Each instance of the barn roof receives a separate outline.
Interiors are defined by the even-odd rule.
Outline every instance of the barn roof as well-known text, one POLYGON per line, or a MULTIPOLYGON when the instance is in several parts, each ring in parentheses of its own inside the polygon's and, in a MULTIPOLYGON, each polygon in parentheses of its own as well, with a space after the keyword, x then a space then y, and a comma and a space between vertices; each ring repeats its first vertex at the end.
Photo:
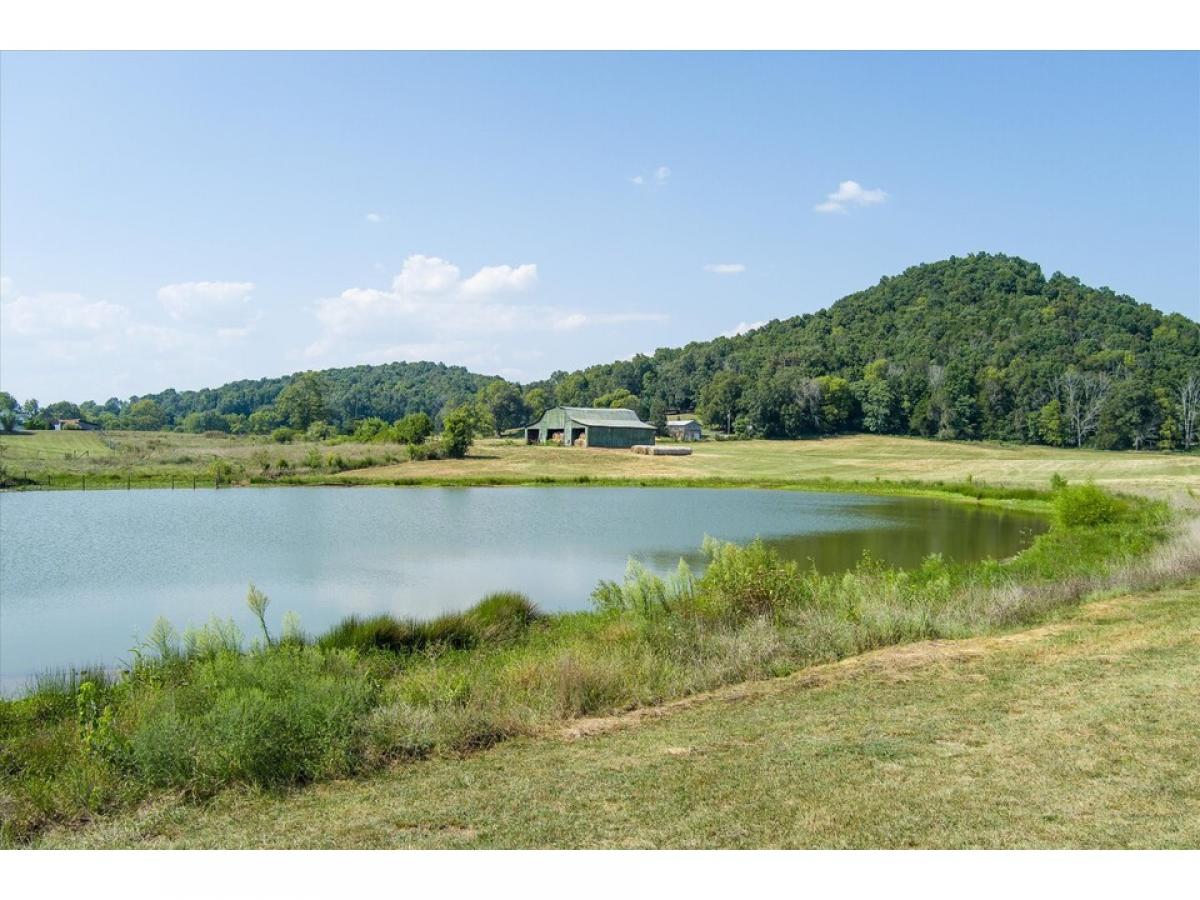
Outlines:
POLYGON ((671 420, 666 423, 666 427, 679 426, 698 425, 699 423, 694 419, 680 419, 676 420, 671 420))
POLYGON ((622 408, 618 409, 600 408, 562 407, 570 419, 582 425, 589 426, 600 426, 614 428, 627 428, 652 429, 653 426, 640 420, 636 413, 632 410, 622 408))

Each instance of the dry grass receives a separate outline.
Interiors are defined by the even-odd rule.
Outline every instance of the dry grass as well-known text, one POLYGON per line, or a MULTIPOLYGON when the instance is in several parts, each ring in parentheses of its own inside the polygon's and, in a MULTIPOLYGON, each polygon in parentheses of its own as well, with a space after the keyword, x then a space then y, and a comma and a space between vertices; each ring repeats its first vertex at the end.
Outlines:
POLYGON ((1160 495, 1172 492, 1200 491, 1200 456, 1146 452, 1111 452, 986 443, 951 443, 912 438, 857 435, 818 440, 714 442, 696 443, 690 457, 647 457, 619 451, 510 444, 494 441, 479 443, 466 460, 406 464, 373 470, 369 475, 383 479, 420 476, 441 478, 502 476, 535 479, 539 477, 570 478, 581 476, 640 479, 711 478, 774 481, 822 479, 869 481, 875 479, 961 482, 970 478, 992 484, 1044 488, 1056 472, 1071 481, 1094 480, 1098 485, 1117 490, 1160 495))
POLYGON ((874 479, 957 482, 971 479, 992 484, 1045 488, 1054 472, 1074 482, 1090 480, 1110 489, 1158 496, 1200 494, 1200 455, 1152 452, 1112 452, 987 443, 950 443, 911 438, 860 435, 805 441, 704 442, 693 444, 694 454, 687 457, 642 456, 625 451, 526 445, 511 441, 489 440, 478 442, 466 460, 434 460, 383 465, 387 456, 404 459, 404 447, 382 444, 278 444, 262 438, 144 433, 48 433, 0 440, 6 466, 15 473, 115 474, 129 471, 157 476, 207 474, 218 459, 240 470, 244 478, 258 477, 263 461, 288 460, 290 474, 334 483, 348 481, 521 481, 593 479, 622 479, 650 482, 669 479, 716 479, 753 482, 780 482, 824 479, 870 481, 874 479), (338 454, 356 469, 342 473, 306 471, 303 460, 314 445, 324 458, 338 454), (356 468, 370 457, 377 466, 356 468))

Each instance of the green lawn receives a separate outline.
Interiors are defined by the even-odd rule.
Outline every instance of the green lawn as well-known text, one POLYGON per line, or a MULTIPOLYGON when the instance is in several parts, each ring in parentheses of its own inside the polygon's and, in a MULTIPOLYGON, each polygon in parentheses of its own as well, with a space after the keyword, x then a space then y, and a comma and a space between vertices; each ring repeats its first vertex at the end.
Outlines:
POLYGON ((511 741, 484 753, 405 765, 369 780, 327 783, 285 795, 227 792, 204 806, 165 801, 83 829, 50 832, 42 846, 126 847, 1197 847, 1200 839, 1200 581, 1183 588, 1092 602, 1047 625, 1023 633, 894 647, 771 681, 735 686, 658 711, 575 724, 571 731, 511 741))

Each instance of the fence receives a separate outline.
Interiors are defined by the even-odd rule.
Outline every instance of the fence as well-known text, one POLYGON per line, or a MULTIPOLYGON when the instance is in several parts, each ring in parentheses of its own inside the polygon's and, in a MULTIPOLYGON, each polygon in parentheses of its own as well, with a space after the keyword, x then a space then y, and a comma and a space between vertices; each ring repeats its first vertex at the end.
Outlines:
POLYGON ((19 479, 13 472, 0 481, 0 488, 12 491, 81 490, 131 490, 136 487, 142 489, 198 490, 203 489, 217 489, 233 486, 233 482, 221 476, 134 474, 115 475, 33 474, 25 471, 19 479))

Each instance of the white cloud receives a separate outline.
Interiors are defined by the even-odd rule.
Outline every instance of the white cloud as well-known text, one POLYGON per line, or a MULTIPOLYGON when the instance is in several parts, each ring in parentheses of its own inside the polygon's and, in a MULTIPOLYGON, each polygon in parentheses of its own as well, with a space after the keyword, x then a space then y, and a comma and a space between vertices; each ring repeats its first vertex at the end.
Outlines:
POLYGON ((381 222, 385 219, 383 214, 376 212, 369 212, 365 215, 365 219, 368 223, 377 224, 381 222))
POLYGON ((526 294, 538 285, 538 266, 533 263, 484 266, 464 279, 458 266, 438 256, 410 255, 389 289, 351 288, 336 296, 317 300, 313 311, 323 331, 304 351, 308 358, 352 358, 360 360, 443 358, 465 365, 479 364, 494 372, 528 345, 524 343, 500 358, 497 340, 500 335, 517 333, 576 332, 589 327, 667 321, 665 314, 637 312, 586 312, 520 300, 516 295, 526 294))
POLYGON ((33 295, 21 295, 0 304, 0 323, 5 334, 29 338, 60 336, 79 336, 107 331, 122 326, 129 316, 125 307, 102 300, 91 300, 79 293, 44 293, 33 295))
POLYGON ((160 384, 180 385, 192 377, 203 383, 219 383, 221 376, 214 374, 214 368, 235 369, 244 357, 231 350, 249 334, 257 316, 213 322, 204 314, 192 316, 201 299, 223 304, 239 298, 238 291, 213 289, 210 282, 207 287, 169 284, 159 298, 143 297, 136 303, 125 305, 75 292, 47 292, 4 296, 0 303, 0 358, 5 364, 6 378, 17 372, 32 394, 54 393, 54 398, 95 399, 121 392, 126 386, 144 391, 146 384, 129 384, 130 365, 138 369, 143 379, 152 374, 160 384), (171 315, 172 306, 183 318, 171 315))
POLYGON ((407 257, 400 272, 393 280, 393 291, 399 294, 435 294, 446 293, 457 285, 460 273, 458 267, 438 257, 430 257, 418 254, 407 257))
POLYGON ((179 321, 219 322, 225 325, 230 318, 245 318, 252 299, 251 294, 256 286, 250 282, 201 281, 165 285, 158 290, 157 297, 172 318, 179 321))
POLYGON ((512 292, 521 291, 533 286, 537 281, 537 266, 533 264, 524 264, 516 267, 505 265, 483 267, 474 275, 462 283, 462 292, 471 295, 487 295, 503 292, 512 292))
POLYGON ((880 189, 865 189, 858 183, 852 180, 848 180, 839 183, 837 191, 827 195, 827 199, 813 207, 814 211, 822 213, 846 213, 850 206, 864 207, 883 203, 887 197, 886 192, 880 189))
POLYGON ((741 322, 731 330, 722 332, 722 336, 730 338, 745 334, 762 327, 768 323, 764 320, 751 323, 741 322))
POLYGON ((663 187, 667 182, 671 175, 671 169, 665 165, 660 165, 653 170, 648 177, 642 174, 635 175, 628 180, 636 186, 644 186, 651 183, 654 187, 663 187))
POLYGON ((739 263, 710 263, 703 267, 704 271, 717 274, 739 274, 745 272, 747 267, 743 264, 739 263))

